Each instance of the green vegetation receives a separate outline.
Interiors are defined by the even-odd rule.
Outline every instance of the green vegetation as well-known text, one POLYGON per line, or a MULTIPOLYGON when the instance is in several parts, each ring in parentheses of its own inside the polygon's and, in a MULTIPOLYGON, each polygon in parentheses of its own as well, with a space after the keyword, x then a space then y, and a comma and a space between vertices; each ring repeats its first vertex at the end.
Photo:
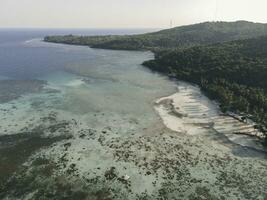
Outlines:
POLYGON ((132 35, 116 36, 112 35, 108 36, 75 36, 71 35, 61 36, 48 36, 43 40, 50 42, 80 45, 86 45, 95 48, 113 49, 122 50, 151 50, 155 51, 161 49, 166 49, 188 47, 199 45, 205 45, 219 42, 223 42, 241 39, 245 39, 260 36, 267 35, 267 24, 254 23, 243 21, 236 22, 208 22, 192 25, 178 27, 157 32, 137 35, 132 35))
POLYGON ((179 79, 195 83, 199 85, 208 96, 220 102, 223 111, 231 111, 241 113, 255 121, 259 124, 257 127, 267 135, 267 78, 267 36, 258 38, 243 40, 204 46, 200 46, 184 49, 178 49, 170 51, 164 51, 156 53, 155 60, 147 61, 143 64, 152 69, 166 73, 179 79))
POLYGON ((63 36, 48 36, 43 40, 50 42, 78 45, 86 45, 94 48, 98 48, 122 50, 152 50, 155 54, 155 60, 145 62, 144 65, 154 70, 166 73, 179 79, 195 83, 199 85, 208 96, 220 102, 223 111, 231 111, 241 113, 258 123, 258 128, 267 135, 267 83, 266 79, 267 75, 267 35, 267 24, 254 23, 243 21, 237 22, 209 22, 186 26, 178 27, 153 33, 142 34, 138 35, 111 36, 75 36, 71 35, 63 36))

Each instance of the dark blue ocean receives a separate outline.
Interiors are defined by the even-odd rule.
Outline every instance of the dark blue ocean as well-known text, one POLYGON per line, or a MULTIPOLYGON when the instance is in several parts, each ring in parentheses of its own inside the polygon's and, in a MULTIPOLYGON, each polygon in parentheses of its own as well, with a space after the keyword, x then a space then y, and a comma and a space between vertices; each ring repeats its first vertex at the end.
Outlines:
POLYGON ((75 60, 79 60, 82 59, 81 54, 67 54, 63 51, 60 51, 59 49, 51 47, 51 45, 35 45, 31 43, 34 40, 42 40, 45 36, 50 35, 65 35, 69 34, 82 35, 107 35, 111 34, 115 35, 134 34, 143 33, 153 31, 150 29, 0 29, 0 76, 11 78, 22 79, 34 78, 57 69, 61 69, 64 65, 70 61, 75 62, 75 60))
POLYGON ((250 136, 232 133, 242 131, 256 131, 253 125, 244 123, 226 115, 222 115, 217 104, 207 98, 198 87, 187 83, 171 80, 167 76, 153 72, 142 65, 143 62, 154 58, 153 52, 143 51, 120 51, 97 49, 81 46, 47 43, 42 41, 45 35, 63 35, 67 34, 86 35, 129 34, 150 32, 152 30, 66 30, 0 29, 0 195, 0 199, 117 199, 121 200, 160 199, 196 199, 199 195, 206 199, 266 199, 267 167, 265 150, 259 140, 250 136), (2 79, 20 79, 18 80, 1 80, 2 79))

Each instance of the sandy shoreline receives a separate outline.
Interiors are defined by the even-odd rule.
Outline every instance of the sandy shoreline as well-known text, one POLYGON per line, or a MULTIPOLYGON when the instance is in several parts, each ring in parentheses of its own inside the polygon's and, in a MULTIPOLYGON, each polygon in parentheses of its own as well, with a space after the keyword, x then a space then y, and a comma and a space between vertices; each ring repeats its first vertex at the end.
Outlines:
MULTIPOLYGON (((73 196, 82 195, 87 196, 100 194, 111 199, 141 199, 145 197, 151 200, 161 196, 168 200, 182 194, 181 199, 186 199, 203 195, 206 199, 210 199, 218 193, 228 198, 233 199, 247 195, 246 199, 257 196, 263 197, 265 188, 264 169, 265 160, 254 157, 243 158, 232 154, 232 149, 203 135, 210 133, 211 126, 216 127, 216 125, 211 123, 218 115, 215 105, 209 102, 195 87, 188 85, 178 85, 178 92, 168 97, 161 98, 155 102, 155 108, 163 119, 164 125, 159 116, 150 126, 129 116, 122 117, 120 113, 108 112, 92 112, 85 114, 77 114, 54 107, 56 102, 60 103, 66 96, 71 88, 78 90, 83 90, 83 85, 69 84, 60 85, 61 93, 49 93, 29 95, 14 101, 17 108, 4 115, 7 121, 16 121, 17 117, 30 116, 23 121, 17 126, 12 127, 7 125, 8 130, 15 134, 23 126, 27 127, 30 133, 37 129, 43 131, 42 137, 35 139, 41 144, 45 138, 47 146, 38 150, 28 158, 24 155, 26 162, 18 168, 17 172, 4 187, 6 192, 0 197, 13 198, 18 192, 23 195, 23 200, 32 195, 32 199, 42 196, 44 190, 47 195, 52 191, 57 193, 62 187, 64 192, 55 196, 64 196, 66 191, 73 196), (247 179, 255 181, 256 186, 242 188, 247 179), (228 180, 233 186, 231 190, 223 188, 228 180), (34 125, 28 124, 29 119, 34 125), (238 171, 233 171, 233 168, 238 168, 238 171), (168 129, 173 128, 175 132, 168 129)), ((29 146, 32 140, 30 139, 21 144, 29 146)), ((67 81, 67 83, 79 83, 79 76, 76 81, 67 81)), ((223 119, 223 126, 232 121, 223 119)), ((3 148, 1 156, 8 156, 3 148)), ((16 135, 10 135, 10 139, 15 140, 16 135)), ((14 146, 12 151, 16 152, 18 146, 14 146)), ((29 149, 30 153, 36 149, 29 149)))
POLYGON ((178 87, 178 91, 170 96, 163 97, 155 101, 154 106, 156 111, 162 120, 166 127, 173 131, 189 135, 196 135, 205 134, 216 131, 225 135, 233 142, 241 145, 250 147, 255 148, 260 150, 264 150, 263 146, 257 143, 251 142, 253 140, 262 139, 265 135, 256 129, 255 129, 253 124, 246 123, 239 120, 231 116, 227 115, 221 113, 218 106, 214 102, 210 100, 202 94, 199 88, 191 85, 180 83, 178 87))
MULTIPOLYGON (((173 125, 174 130, 179 128, 179 133, 170 130, 155 111, 152 103, 155 98, 173 93, 177 85, 165 77, 142 70, 139 60, 148 60, 140 54, 112 52, 102 50, 99 62, 91 62, 95 71, 88 71, 88 65, 77 65, 92 75, 85 82, 82 76, 65 73, 54 73, 45 78, 48 82, 47 88, 60 91, 56 93, 44 91, 40 93, 26 95, 11 102, 0 105, 1 119, 2 126, 0 140, 5 148, 0 148, 1 159, 0 166, 1 174, 5 174, 13 166, 15 173, 0 182, 0 199, 114 199, 123 200, 130 199, 137 200, 144 199, 148 200, 161 199, 200 199, 257 199, 264 200, 267 194, 267 172, 265 154, 261 154, 236 145, 228 146, 222 143, 214 132, 214 128, 223 132, 229 131, 240 126, 230 119, 218 115, 216 107, 194 87, 188 84, 178 84, 179 91, 170 98, 166 97, 156 102, 154 106, 168 119, 172 119, 167 124, 173 125), (102 64, 104 51, 106 61, 102 64)), ((84 56, 88 57, 87 50, 84 56)), ((233 136, 232 132, 228 137, 233 136)), ((250 141, 245 138, 245 142, 250 141)))

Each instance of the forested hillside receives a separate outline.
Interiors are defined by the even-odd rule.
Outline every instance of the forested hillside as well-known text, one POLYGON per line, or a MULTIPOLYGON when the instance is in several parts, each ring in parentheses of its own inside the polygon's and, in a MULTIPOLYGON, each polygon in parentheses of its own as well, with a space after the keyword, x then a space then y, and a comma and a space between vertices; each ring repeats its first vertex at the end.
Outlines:
POLYGON ((258 123, 261 130, 266 133, 267 121, 267 39, 267 35, 259 38, 235 41, 226 43, 203 46, 199 46, 186 49, 178 49, 171 51, 166 51, 157 53, 154 60, 145 62, 144 65, 152 69, 166 73, 179 79, 184 80, 198 84, 211 98, 218 100, 221 104, 223 111, 231 111, 244 113, 258 123))
POLYGON ((206 93, 210 97, 220 102, 223 111, 231 111, 243 113, 258 123, 258 128, 267 134, 267 66, 267 24, 254 23, 242 21, 236 22, 207 22, 193 25, 178 27, 157 32, 138 35, 112 36, 75 36, 71 35, 63 36, 48 36, 43 40, 50 42, 78 45, 87 45, 94 48, 112 49, 121 50, 152 50, 155 54, 155 59, 144 63, 144 65, 152 69, 166 73, 179 79, 198 84, 206 93))
POLYGON ((96 48, 115 49, 124 50, 151 50, 155 51, 161 49, 166 49, 188 47, 199 45, 204 45, 241 39, 245 39, 260 36, 267 35, 267 25, 265 24, 255 23, 243 21, 239 21, 237 22, 207 22, 193 25, 183 26, 151 33, 136 35, 112 36, 114 35, 106 36, 75 36, 71 35, 61 36, 47 36, 44 40, 48 42, 65 43, 67 44, 84 45, 90 46, 96 48))

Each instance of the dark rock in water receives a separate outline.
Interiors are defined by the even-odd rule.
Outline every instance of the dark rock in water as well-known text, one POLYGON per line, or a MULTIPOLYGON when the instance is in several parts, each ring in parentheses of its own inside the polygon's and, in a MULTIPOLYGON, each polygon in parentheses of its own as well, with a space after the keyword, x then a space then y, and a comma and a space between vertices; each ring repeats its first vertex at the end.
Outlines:
MULTIPOLYGON (((27 162, 29 158, 42 148, 45 148, 57 142, 70 139, 70 131, 69 126, 70 122, 63 120, 57 120, 57 113, 51 112, 45 117, 41 118, 40 124, 37 123, 33 128, 25 127, 25 130, 16 134, 10 135, 1 135, 0 138, 0 199, 2 199, 1 195, 5 195, 8 193, 7 187, 9 187, 7 182, 14 174, 18 174, 23 167, 23 163, 27 162), (50 136, 45 135, 48 133, 52 133, 50 136), (55 131, 57 134, 53 134, 55 131), (1 189, 6 188, 3 190, 1 189)), ((47 176, 51 176, 54 167, 43 157, 41 159, 40 157, 33 163, 34 169, 37 166, 47 166, 43 171, 42 169, 42 174, 47 176)), ((63 145, 66 149, 70 147, 71 143, 67 142, 63 145)), ((11 183, 10 187, 13 188, 11 183)))
POLYGON ((107 180, 112 180, 116 178, 117 178, 118 175, 116 174, 119 172, 117 172, 115 167, 111 167, 110 169, 106 171, 104 175, 107 180))
POLYGON ((5 103, 16 99, 23 95, 31 93, 36 93, 41 91, 46 83, 46 81, 38 80, 0 80, 0 103, 5 103))
POLYGON ((21 133, 16 135, 5 135, 0 137, 0 146, 1 144, 0 153, 0 188, 10 177, 14 172, 18 170, 21 165, 36 151, 44 147, 49 146, 54 143, 61 140, 65 139, 65 136, 60 136, 52 138, 44 138, 41 134, 37 133, 21 133))

